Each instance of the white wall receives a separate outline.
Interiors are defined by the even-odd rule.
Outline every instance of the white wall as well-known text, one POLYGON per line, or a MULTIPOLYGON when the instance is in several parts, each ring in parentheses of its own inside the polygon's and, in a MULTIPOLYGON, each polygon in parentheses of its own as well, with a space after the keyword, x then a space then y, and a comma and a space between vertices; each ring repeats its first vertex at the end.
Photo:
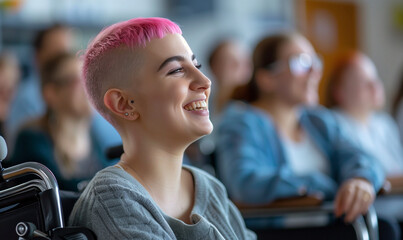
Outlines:
MULTIPOLYGON (((234 37, 252 49, 261 37, 279 29, 294 28, 294 13, 293 0, 214 0, 214 12, 209 14, 194 16, 190 18, 172 18, 179 24, 183 31, 185 37, 194 52, 203 64, 207 62, 208 55, 216 42, 227 37, 234 37)), ((207 64, 205 64, 204 72, 209 74, 207 64)))

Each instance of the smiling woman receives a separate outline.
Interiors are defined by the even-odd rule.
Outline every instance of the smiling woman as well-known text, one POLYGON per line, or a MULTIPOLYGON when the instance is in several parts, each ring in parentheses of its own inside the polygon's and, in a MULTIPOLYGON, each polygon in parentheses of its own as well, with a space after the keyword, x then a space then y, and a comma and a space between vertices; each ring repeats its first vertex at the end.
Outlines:
POLYGON ((70 217, 70 224, 88 227, 104 239, 256 239, 255 235, 246 228, 238 211, 227 198, 227 194, 222 184, 207 174, 194 168, 182 166, 183 153, 187 146, 196 140, 212 131, 207 104, 210 93, 210 80, 199 70, 201 66, 183 37, 178 26, 169 20, 160 18, 139 18, 115 24, 103 30, 89 46, 85 55, 84 72, 86 89, 95 108, 109 121, 115 126, 122 138, 124 149, 124 153, 117 165, 104 169, 96 175, 77 202, 70 217))

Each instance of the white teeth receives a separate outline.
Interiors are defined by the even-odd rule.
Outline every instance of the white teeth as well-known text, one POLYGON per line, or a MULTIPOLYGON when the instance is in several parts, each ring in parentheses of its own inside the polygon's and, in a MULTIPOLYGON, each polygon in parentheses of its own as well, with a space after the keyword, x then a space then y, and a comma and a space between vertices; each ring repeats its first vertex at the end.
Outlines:
POLYGON ((207 103, 203 100, 204 101, 193 102, 185 106, 184 105, 184 109, 188 111, 203 110, 207 110, 207 103))

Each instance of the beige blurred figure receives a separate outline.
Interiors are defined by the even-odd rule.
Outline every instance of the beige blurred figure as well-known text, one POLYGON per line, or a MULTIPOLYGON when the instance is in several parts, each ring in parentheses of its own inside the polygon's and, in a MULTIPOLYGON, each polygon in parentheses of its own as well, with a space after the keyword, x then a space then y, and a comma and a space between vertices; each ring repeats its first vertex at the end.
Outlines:
POLYGON ((12 101, 19 82, 20 76, 20 72, 18 62, 15 56, 10 53, 1 53, 0 56, 0 135, 5 136, 4 122, 8 116, 10 107, 12 101))
POLYGON ((383 84, 379 77, 375 64, 370 58, 361 52, 353 51, 342 56, 333 71, 329 84, 327 105, 333 109, 340 126, 345 131, 351 133, 353 139, 362 147, 377 157, 384 169, 393 191, 398 192, 403 190, 403 151, 397 125, 390 115, 382 111, 385 101, 383 84))
POLYGON ((40 83, 40 73, 45 63, 55 56, 61 53, 72 51, 73 45, 73 32, 69 27, 57 24, 39 31, 33 42, 34 54, 33 65, 33 69, 27 78, 20 82, 10 109, 9 115, 5 123, 5 127, 7 128, 8 142, 8 147, 12 149, 13 147, 16 135, 20 127, 27 121, 36 118, 45 112, 45 104, 41 96, 40 83))
POLYGON ((244 46, 234 40, 226 40, 219 43, 212 51, 209 58, 209 63, 213 77, 213 82, 216 88, 212 104, 214 110, 213 114, 219 114, 223 109, 230 98, 235 88, 245 84, 250 80, 252 72, 252 64, 249 52, 247 50, 244 46))

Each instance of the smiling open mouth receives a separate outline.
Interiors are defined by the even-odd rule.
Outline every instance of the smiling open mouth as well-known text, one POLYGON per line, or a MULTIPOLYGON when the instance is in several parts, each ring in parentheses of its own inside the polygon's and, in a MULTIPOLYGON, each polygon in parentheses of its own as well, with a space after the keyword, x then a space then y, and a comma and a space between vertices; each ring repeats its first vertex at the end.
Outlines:
POLYGON ((198 101, 192 102, 184 106, 184 109, 188 111, 196 111, 207 110, 207 104, 205 100, 201 100, 203 101, 198 101))

